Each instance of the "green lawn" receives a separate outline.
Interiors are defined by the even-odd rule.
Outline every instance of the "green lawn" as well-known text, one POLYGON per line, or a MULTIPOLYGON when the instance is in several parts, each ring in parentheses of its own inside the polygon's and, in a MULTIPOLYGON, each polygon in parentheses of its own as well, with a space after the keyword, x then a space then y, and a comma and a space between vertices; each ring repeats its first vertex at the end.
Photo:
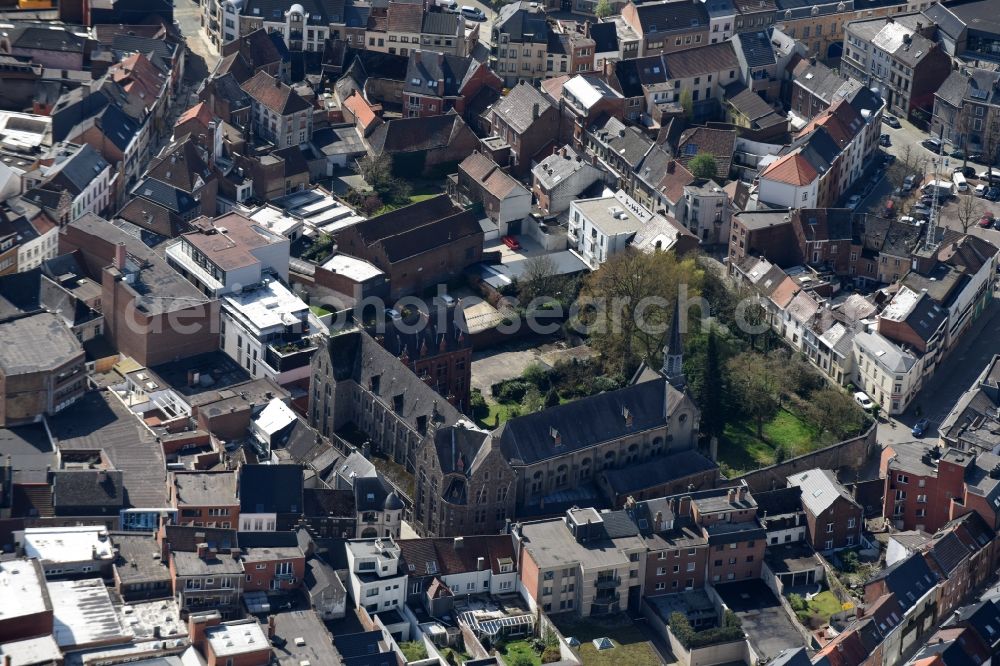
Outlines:
POLYGON ((577 652, 584 666, 646 666, 658 664, 662 661, 652 646, 639 629, 627 618, 623 616, 601 620, 591 618, 584 620, 556 616, 552 619, 564 637, 574 637, 581 642, 577 652), (616 646, 612 649, 599 651, 593 646, 592 639, 608 636, 616 646))
POLYGON ((328 314, 333 314, 333 312, 319 305, 310 305, 310 309, 316 316, 320 317, 324 316, 328 314))
POLYGON ((411 641, 398 644, 408 662, 420 661, 428 657, 427 651, 422 641, 411 641))
POLYGON ((506 403, 498 403, 491 400, 487 400, 488 414, 483 418, 477 420, 477 425, 486 429, 493 429, 510 418, 511 409, 518 407, 518 405, 506 403), (499 414, 499 422, 497 419, 499 414))
POLYGON ((507 643, 502 654, 505 662, 508 666, 514 662, 518 657, 525 657, 531 660, 532 666, 541 666, 541 657, 534 649, 530 642, 522 640, 507 643))
POLYGON ((831 616, 843 610, 841 603, 831 591, 827 590, 822 592, 808 602, 808 606, 810 613, 823 617, 824 621, 828 622, 831 616))
POLYGON ((775 463, 775 450, 780 444, 784 447, 787 458, 808 453, 818 445, 818 430, 792 412, 782 408, 773 419, 763 425, 763 438, 758 438, 756 432, 756 424, 751 420, 728 424, 719 445, 719 461, 725 463, 736 475, 775 463))

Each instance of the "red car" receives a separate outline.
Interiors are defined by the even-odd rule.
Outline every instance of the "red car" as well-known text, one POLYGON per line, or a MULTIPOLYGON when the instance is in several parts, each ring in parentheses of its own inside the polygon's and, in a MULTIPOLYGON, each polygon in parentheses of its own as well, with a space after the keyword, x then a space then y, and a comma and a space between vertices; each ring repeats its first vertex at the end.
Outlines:
POLYGON ((509 249, 514 250, 519 250, 521 246, 520 245, 516 237, 512 235, 507 235, 502 237, 502 241, 509 249))
POLYGON ((989 214, 987 214, 982 216, 978 223, 981 228, 989 228, 993 225, 994 221, 993 217, 989 214))

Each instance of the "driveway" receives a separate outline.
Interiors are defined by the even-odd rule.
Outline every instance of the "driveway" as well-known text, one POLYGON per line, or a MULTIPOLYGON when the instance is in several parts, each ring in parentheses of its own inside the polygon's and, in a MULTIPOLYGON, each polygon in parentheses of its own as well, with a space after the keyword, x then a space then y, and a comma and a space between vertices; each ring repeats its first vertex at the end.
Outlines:
POLYGON ((735 612, 742 622, 742 627, 753 647, 762 660, 769 661, 784 650, 801 647, 805 645, 802 635, 794 625, 779 601, 761 580, 753 580, 716 585, 715 589, 729 608, 735 612))

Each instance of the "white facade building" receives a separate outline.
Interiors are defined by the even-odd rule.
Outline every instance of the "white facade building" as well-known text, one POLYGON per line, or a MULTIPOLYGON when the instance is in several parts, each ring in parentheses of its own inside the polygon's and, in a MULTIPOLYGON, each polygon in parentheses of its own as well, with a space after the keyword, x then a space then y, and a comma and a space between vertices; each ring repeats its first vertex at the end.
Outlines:
POLYGON ((350 574, 350 595, 356 606, 363 607, 369 612, 398 608, 405 604, 407 588, 407 575, 399 569, 401 550, 390 537, 362 540, 352 540, 347 543, 347 557, 350 574))

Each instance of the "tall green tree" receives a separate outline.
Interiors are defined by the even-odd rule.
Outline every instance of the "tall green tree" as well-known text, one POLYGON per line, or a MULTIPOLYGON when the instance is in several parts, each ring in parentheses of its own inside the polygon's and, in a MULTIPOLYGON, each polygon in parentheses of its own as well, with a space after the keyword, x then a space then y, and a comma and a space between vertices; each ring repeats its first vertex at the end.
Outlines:
POLYGON ((701 384, 702 390, 702 418, 701 423, 703 431, 710 437, 721 437, 724 433, 727 418, 724 388, 724 369, 721 362, 719 344, 714 328, 709 331, 701 384))
POLYGON ((753 419, 756 426, 756 436, 763 439, 763 425, 777 414, 780 407, 779 396, 780 382, 766 356, 755 352, 745 352, 733 358, 727 364, 730 380, 730 388, 735 403, 744 415, 753 419))
POLYGON ((713 155, 706 153, 698 153, 687 165, 690 172, 697 178, 709 179, 717 177, 718 168, 717 161, 713 155))
POLYGON ((613 9, 609 1, 610 0, 599 0, 599 1, 595 9, 595 14, 597 18, 602 20, 613 14, 613 9))

